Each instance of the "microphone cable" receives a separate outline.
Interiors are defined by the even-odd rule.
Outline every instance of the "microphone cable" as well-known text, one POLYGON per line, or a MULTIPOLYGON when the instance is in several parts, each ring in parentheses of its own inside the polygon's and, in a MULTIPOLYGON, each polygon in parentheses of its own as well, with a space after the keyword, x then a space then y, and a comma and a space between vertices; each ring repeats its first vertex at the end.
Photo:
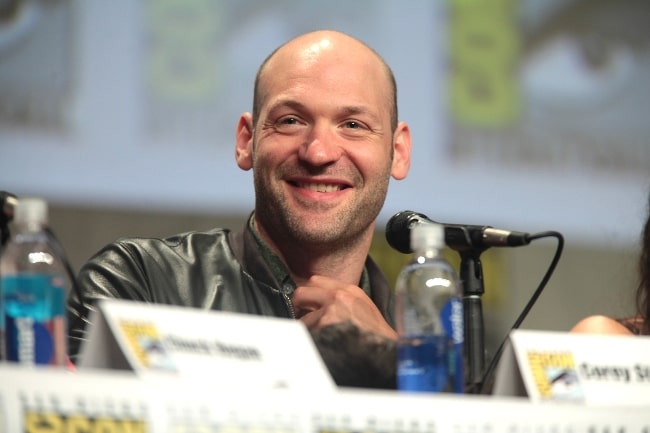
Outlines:
POLYGON ((77 282, 76 275, 68 259, 68 257, 61 243, 56 236, 50 227, 47 226, 43 228, 46 233, 52 242, 51 244, 55 249, 58 256, 61 260, 63 264, 70 283, 70 289, 78 298, 80 303, 82 300, 80 290, 77 282))
POLYGON ((541 294, 551 277, 560 259, 564 244, 564 239, 562 234, 556 231, 547 231, 531 234, 528 238, 531 242, 538 239, 553 237, 557 239, 557 245, 555 253, 548 268, 538 286, 520 314, 500 344, 487 368, 484 373, 481 382, 473 386, 479 388, 477 393, 481 394, 492 391, 486 389, 486 384, 493 379, 493 375, 500 359, 511 331, 518 328, 526 317, 541 294))

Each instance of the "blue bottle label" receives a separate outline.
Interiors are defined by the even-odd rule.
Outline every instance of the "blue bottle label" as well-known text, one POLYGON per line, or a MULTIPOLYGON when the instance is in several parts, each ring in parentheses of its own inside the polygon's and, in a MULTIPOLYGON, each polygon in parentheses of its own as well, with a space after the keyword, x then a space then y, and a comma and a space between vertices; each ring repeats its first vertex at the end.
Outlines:
POLYGON ((463 344, 464 338, 464 330, 463 323, 464 319, 463 314, 463 308, 462 301, 458 298, 451 298, 443 307, 440 313, 441 322, 446 334, 452 340, 453 344, 463 344))
POLYGON ((6 276, 2 278, 2 289, 5 336, 5 355, 7 360, 27 364, 42 364, 63 365, 65 361, 65 318, 64 313, 65 291, 59 277, 46 274, 26 274, 6 276))

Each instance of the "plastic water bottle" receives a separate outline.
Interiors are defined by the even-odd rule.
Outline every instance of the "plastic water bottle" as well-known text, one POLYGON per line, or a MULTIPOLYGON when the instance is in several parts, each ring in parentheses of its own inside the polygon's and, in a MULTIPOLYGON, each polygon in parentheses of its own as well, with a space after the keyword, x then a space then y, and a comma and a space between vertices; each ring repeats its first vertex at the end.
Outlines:
POLYGON ((396 287, 396 320, 398 336, 397 387, 402 391, 447 392, 462 393, 464 389, 463 326, 463 313, 462 294, 457 274, 452 266, 441 254, 444 244, 444 227, 438 224, 422 223, 412 228, 410 232, 411 247, 414 251, 412 259, 402 270, 398 277, 396 287))
POLYGON ((55 240, 46 230, 48 223, 48 210, 46 201, 38 198, 21 198, 16 206, 14 218, 15 231, 0 256, 0 285, 3 334, 3 356, 6 360, 29 365, 40 364, 63 366, 66 362, 66 332, 65 301, 70 284, 66 271, 64 258, 60 256, 60 249, 55 240))

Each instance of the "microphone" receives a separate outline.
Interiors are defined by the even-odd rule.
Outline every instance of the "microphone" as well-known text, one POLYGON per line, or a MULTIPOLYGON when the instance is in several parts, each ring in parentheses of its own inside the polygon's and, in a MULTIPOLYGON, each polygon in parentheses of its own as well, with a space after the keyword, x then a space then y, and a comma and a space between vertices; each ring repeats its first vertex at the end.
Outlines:
POLYGON ((10 237, 9 226, 8 228, 9 222, 13 220, 16 205, 19 202, 14 194, 4 191, 0 191, 0 246, 4 246, 10 237))
POLYGON ((414 211, 406 210, 397 213, 390 218, 386 226, 386 238, 390 246, 400 252, 407 254, 413 252, 410 245, 410 230, 417 224, 440 224, 444 227, 445 241, 446 245, 454 250, 461 251, 472 249, 485 249, 491 247, 513 247, 526 245, 530 244, 529 233, 498 229, 488 226, 466 225, 439 223, 430 219, 425 215, 414 211))
POLYGON ((6 191, 0 191, 0 222, 7 223, 13 220, 16 204, 17 206, 18 201, 15 195, 6 191))

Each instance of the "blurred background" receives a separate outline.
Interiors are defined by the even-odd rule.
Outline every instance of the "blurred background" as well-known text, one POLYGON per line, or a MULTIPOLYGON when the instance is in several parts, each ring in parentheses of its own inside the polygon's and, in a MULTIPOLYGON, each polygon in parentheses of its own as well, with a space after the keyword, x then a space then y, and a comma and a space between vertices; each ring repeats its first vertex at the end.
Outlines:
MULTIPOLYGON (((640 230, 646 214, 650 181, 650 2, 643 0, 447 0, 406 2, 383 0, 277 0, 273 2, 246 0, 0 0, 0 189, 19 196, 43 196, 51 205, 51 227, 63 244, 75 269, 105 244, 123 236, 165 236, 184 231, 222 226, 238 229, 253 207, 252 173, 239 170, 234 162, 234 131, 240 113, 251 110, 253 82, 257 67, 270 51, 295 35, 322 27, 344 31, 370 44, 391 64, 398 82, 400 119, 410 123, 414 141, 412 168, 407 180, 392 183, 378 224, 373 253, 393 281, 407 257, 389 249, 382 233, 386 222, 398 210, 413 209, 441 222, 476 224, 529 232, 553 230, 563 233, 566 245, 558 267, 522 327, 530 329, 568 330, 580 317, 595 313, 620 315, 632 313, 640 230)), ((539 283, 555 252, 556 242, 550 239, 511 249, 492 248, 482 255, 485 280, 484 308, 488 351, 502 340, 539 283)))

